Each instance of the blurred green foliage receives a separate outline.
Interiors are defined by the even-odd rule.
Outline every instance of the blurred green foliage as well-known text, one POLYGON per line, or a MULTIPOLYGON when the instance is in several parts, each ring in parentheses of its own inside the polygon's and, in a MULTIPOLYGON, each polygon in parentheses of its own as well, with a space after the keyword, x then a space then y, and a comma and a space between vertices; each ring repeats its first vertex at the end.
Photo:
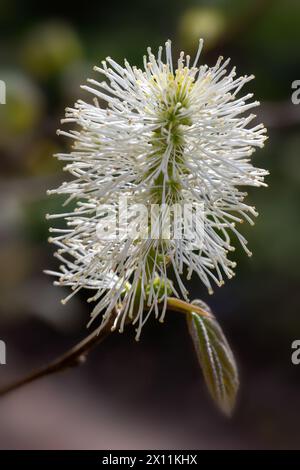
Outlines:
POLYGON ((82 46, 79 38, 75 31, 66 23, 56 21, 52 21, 40 24, 29 30, 21 47, 20 53, 22 62, 29 73, 38 78, 44 79, 59 73, 67 66, 80 58, 82 54, 82 46))
POLYGON ((228 20, 225 14, 219 9, 215 7, 193 7, 186 10, 182 16, 179 23, 179 37, 184 49, 193 51, 198 43, 200 37, 205 38, 205 47, 208 49, 216 45, 221 36, 224 34, 228 26, 228 20))
POLYGON ((0 147, 4 145, 11 145, 12 142, 30 132, 38 125, 43 113, 44 97, 34 82, 20 71, 15 70, 13 71, 3 71, 0 78, 6 82, 6 104, 2 106, 0 116, 0 147))

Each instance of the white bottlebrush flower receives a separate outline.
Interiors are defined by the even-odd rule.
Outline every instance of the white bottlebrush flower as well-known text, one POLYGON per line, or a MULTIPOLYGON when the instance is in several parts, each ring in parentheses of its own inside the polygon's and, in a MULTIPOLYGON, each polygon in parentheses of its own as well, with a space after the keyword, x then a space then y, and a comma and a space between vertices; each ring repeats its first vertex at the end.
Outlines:
MULTIPOLYGON (((241 186, 262 186, 267 171, 253 167, 250 157, 256 148, 264 145, 266 131, 263 125, 249 125, 256 116, 247 112, 260 103, 251 101, 252 94, 238 96, 241 89, 253 76, 236 77, 235 67, 227 72, 228 61, 220 57, 214 66, 198 65, 202 44, 201 40, 194 63, 182 52, 176 65, 172 61, 170 40, 164 49, 160 47, 156 58, 149 48, 144 60, 144 69, 133 67, 125 60, 123 67, 109 57, 96 70, 104 77, 104 81, 89 80, 84 88, 94 96, 93 104, 78 101, 73 108, 67 108, 65 119, 61 122, 76 124, 76 129, 60 133, 73 139, 73 150, 68 154, 57 154, 58 158, 67 162, 65 168, 74 178, 48 193, 64 194, 73 207, 70 212, 47 216, 51 218, 62 217, 67 221, 65 229, 49 229, 54 233, 51 241, 59 247, 55 255, 62 263, 60 272, 50 272, 58 277, 56 284, 71 287, 72 291, 65 301, 82 288, 93 289, 94 293, 90 300, 96 303, 91 315, 93 319, 102 313, 101 327, 117 312, 113 328, 117 327, 122 331, 126 320, 136 325, 137 339, 144 323, 152 312, 163 322, 166 310, 166 298, 171 294, 188 299, 188 293, 182 281, 183 270, 189 280, 194 271, 211 293, 213 283, 223 285, 223 278, 232 278, 235 264, 227 256, 234 249, 231 245, 231 233, 235 236, 250 256, 246 241, 235 226, 244 219, 253 224, 252 217, 257 215, 255 208, 244 203, 246 193, 241 190, 241 186), (108 234, 113 235, 115 216, 120 210, 120 197, 126 198, 128 205, 141 204, 148 209, 154 204, 162 206, 176 204, 180 207, 189 204, 202 204, 203 235, 201 246, 192 246, 185 237, 165 238, 159 230, 157 238, 150 235, 132 237, 129 228, 129 221, 118 226, 118 237, 98 236, 104 226, 108 234), (167 271, 173 272, 176 286, 168 280, 167 271), (102 209, 108 203, 111 209, 107 211, 102 209)), ((172 228, 175 223, 174 214, 170 219, 172 228)))

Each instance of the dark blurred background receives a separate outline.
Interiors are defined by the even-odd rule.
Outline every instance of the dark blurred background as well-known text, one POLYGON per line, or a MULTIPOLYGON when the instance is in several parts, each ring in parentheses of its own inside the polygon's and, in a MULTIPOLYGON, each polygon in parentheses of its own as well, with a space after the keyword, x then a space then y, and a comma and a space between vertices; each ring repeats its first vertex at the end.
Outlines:
POLYGON ((169 38, 173 41, 175 56, 182 48, 193 55, 200 36, 206 40, 203 59, 212 66, 219 54, 231 57, 240 74, 255 74, 257 79, 248 86, 262 103, 258 116, 269 129, 269 140, 266 147, 256 153, 254 164, 270 170, 269 188, 249 191, 249 198, 261 213, 254 228, 242 227, 254 256, 250 259, 238 249, 235 254, 238 264, 236 277, 210 297, 196 279, 191 284, 192 296, 204 299, 210 304, 230 341, 240 368, 241 388, 235 413, 230 420, 221 416, 208 397, 184 320, 180 315, 170 313, 164 325, 150 320, 144 329, 140 343, 134 342, 134 333, 130 328, 122 335, 114 334, 93 352, 84 366, 43 380, 0 400, 0 447, 14 449, 117 449, 129 449, 300 448, 299 420, 300 408, 300 367, 291 364, 291 342, 300 337, 299 293, 300 173, 300 107, 291 103, 291 83, 300 77, 300 0, 167 0, 96 2, 42 2, 35 0, 0 0, 0 79, 7 83, 7 103, 0 106, 0 150, 1 154, 0 205, 0 338, 7 344, 7 365, 0 365, 0 386, 61 353, 85 335, 90 309, 84 298, 76 297, 64 307, 59 302, 64 295, 41 270, 57 266, 47 242, 47 224, 44 213, 60 211, 61 200, 46 197, 46 190, 57 186, 63 180, 62 166, 51 155, 67 147, 67 142, 55 135, 65 108, 84 95, 78 87, 92 73, 92 66, 108 55, 119 61, 125 58, 139 66, 147 46, 157 47, 169 38))

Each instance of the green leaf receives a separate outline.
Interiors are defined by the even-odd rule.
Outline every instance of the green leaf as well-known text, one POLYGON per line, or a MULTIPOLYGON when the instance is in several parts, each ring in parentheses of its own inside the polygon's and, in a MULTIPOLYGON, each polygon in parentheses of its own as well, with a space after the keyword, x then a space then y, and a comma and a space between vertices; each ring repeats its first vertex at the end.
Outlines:
MULTIPOLYGON (((230 416, 233 410, 239 385, 238 374, 237 368, 233 354, 220 326, 211 312, 206 308, 207 315, 202 315, 198 312, 192 312, 187 315, 188 326, 197 354, 198 359, 204 375, 207 386, 212 397, 221 411, 226 415, 230 416)), ((203 303, 198 302, 199 306, 203 308, 203 303)))

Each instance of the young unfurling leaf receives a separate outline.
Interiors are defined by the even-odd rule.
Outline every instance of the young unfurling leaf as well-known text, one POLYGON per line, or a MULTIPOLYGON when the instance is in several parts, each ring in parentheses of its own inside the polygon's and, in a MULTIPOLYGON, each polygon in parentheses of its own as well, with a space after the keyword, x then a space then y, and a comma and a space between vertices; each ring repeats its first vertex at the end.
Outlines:
POLYGON ((204 316, 195 311, 187 315, 188 327, 193 340, 199 362, 202 369, 206 384, 212 397, 221 411, 227 415, 231 415, 234 406, 239 385, 238 374, 237 368, 233 354, 229 345, 220 326, 212 313, 204 316))

